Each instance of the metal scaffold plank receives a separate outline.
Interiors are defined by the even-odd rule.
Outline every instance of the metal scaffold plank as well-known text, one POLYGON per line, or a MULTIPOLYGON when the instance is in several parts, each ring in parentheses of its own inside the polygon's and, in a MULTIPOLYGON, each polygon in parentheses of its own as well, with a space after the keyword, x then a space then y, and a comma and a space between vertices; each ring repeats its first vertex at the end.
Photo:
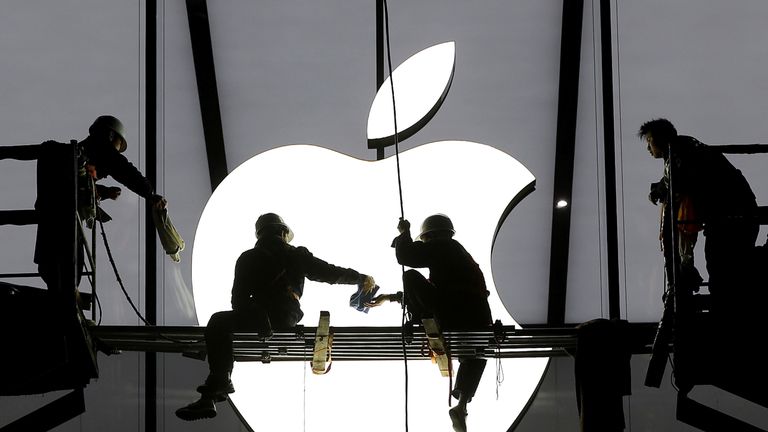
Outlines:
MULTIPOLYGON (((427 332, 423 326, 414 326, 404 343, 402 327, 328 327, 327 334, 321 324, 320 328, 299 326, 289 329, 275 329, 271 338, 265 342, 256 332, 235 332, 234 337, 234 355, 238 361, 307 361, 314 358, 317 350, 315 342, 320 336, 327 341, 332 329, 332 356, 335 361, 403 360, 404 355, 415 360, 430 359, 430 347, 427 332)), ((449 347, 452 356, 467 355, 490 358, 547 357, 568 355, 576 346, 577 335, 574 328, 543 328, 528 329, 501 325, 491 327, 442 331, 443 342, 449 347)), ((146 351, 172 353, 205 353, 204 327, 99 326, 91 328, 92 335, 102 344, 113 349, 125 351, 146 351)), ((651 324, 636 324, 634 352, 649 352, 655 326, 651 324)))

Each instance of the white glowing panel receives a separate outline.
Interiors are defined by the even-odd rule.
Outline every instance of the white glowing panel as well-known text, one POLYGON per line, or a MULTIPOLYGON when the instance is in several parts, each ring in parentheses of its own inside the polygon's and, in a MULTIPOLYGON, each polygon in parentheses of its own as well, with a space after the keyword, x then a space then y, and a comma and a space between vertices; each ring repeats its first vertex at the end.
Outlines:
MULTIPOLYGON (((230 295, 235 261, 241 252, 254 246, 254 221, 261 213, 276 212, 283 217, 296 234, 292 244, 307 246, 316 256, 338 265, 351 267, 375 277, 383 292, 402 291, 401 270, 390 246, 400 214, 394 156, 381 161, 363 161, 323 148, 303 144, 275 148, 252 158, 233 171, 216 190, 203 211, 196 235, 193 253, 193 286, 199 322, 204 325, 215 311, 230 309, 230 295)), ((313 376, 304 363, 237 363, 232 377, 238 391, 231 396, 237 408, 255 430, 310 431, 348 430, 389 431, 402 429, 404 422, 404 362, 338 362, 327 375, 313 376)), ((501 303, 493 281, 490 261, 493 235, 503 211, 522 189, 535 180, 531 173, 512 157, 487 145, 456 140, 421 145, 400 155, 406 217, 411 221, 415 235, 422 220, 433 212, 449 214, 457 230, 456 237, 475 258, 486 276, 493 317, 508 325, 516 324, 501 303)), ((507 359, 502 362, 505 379, 496 400, 494 360, 489 361, 477 395, 469 407, 468 425, 472 430, 506 431, 532 396, 546 367, 547 359, 507 359)), ((348 300, 356 286, 307 283, 301 305, 306 315, 301 324, 315 327, 321 310, 329 310, 332 326, 399 326, 401 321, 401 309, 392 303, 373 309, 366 315, 348 306, 348 300)), ((441 377, 436 365, 424 360, 409 361, 409 421, 414 430, 451 430, 447 409, 448 378, 441 377)))
MULTIPOLYGON (((394 82, 398 132, 409 128, 424 118, 434 107, 447 91, 452 77, 455 59, 455 43, 451 41, 436 45, 423 50, 412 56, 404 62, 393 72, 394 82)), ((376 139, 393 136, 394 132, 391 83, 389 76, 379 89, 370 109, 366 136, 370 139, 376 139)))

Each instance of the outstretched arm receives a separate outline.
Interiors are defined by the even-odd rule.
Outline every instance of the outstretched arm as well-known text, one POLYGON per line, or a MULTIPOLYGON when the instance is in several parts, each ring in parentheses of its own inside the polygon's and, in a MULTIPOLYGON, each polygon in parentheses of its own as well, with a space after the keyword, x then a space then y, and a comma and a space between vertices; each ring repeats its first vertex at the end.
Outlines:
POLYGON ((395 302, 402 303, 403 299, 403 292, 398 292, 393 294, 382 294, 375 297, 365 304, 365 306, 370 307, 376 307, 381 305, 387 302, 395 302))
POLYGON ((0 159, 31 160, 38 159, 41 151, 41 145, 38 144, 34 145, 5 146, 0 146, 0 159))
POLYGON ((367 293, 374 289, 375 285, 375 280, 370 276, 360 273, 353 269, 336 266, 314 256, 305 247, 299 247, 296 252, 301 254, 302 265, 306 273, 307 278, 314 281, 332 284, 362 284, 363 290, 367 293))

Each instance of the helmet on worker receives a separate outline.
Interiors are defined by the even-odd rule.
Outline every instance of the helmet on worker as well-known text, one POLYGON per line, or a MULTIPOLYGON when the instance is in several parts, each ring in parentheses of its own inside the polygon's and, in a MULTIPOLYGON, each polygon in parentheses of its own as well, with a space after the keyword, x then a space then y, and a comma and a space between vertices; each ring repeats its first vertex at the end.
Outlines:
POLYGON ((286 242, 288 243, 292 240, 294 235, 292 231, 285 222, 282 217, 274 213, 265 213, 258 217, 255 224, 255 230, 257 239, 258 239, 265 235, 276 234, 283 236, 286 242))
POLYGON ((120 153, 124 152, 127 147, 127 142, 125 138, 125 129, 121 121, 115 117, 110 115, 102 115, 97 118, 89 128, 89 135, 96 137, 103 137, 110 141, 120 153))
POLYGON ((435 214, 427 217, 423 222, 421 228, 421 232, 416 239, 423 241, 428 241, 434 238, 442 237, 445 238, 452 238, 455 233, 455 230, 452 222, 450 218, 444 214, 435 214))

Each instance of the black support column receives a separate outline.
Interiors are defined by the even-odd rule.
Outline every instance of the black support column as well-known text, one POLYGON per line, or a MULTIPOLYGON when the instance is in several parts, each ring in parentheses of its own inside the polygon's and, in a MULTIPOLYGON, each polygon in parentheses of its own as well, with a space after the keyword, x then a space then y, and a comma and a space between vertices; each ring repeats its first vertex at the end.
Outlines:
POLYGON ((218 92, 217 88, 208 11, 206 0, 186 0, 186 4, 195 71, 203 129, 206 147, 211 186, 212 192, 228 174, 218 92))
MULTIPOLYGON (((384 0, 376 0, 376 88, 374 94, 376 93, 383 83, 388 75, 386 68, 386 51, 385 28, 385 9, 384 0)), ((377 147, 377 160, 381 160, 385 158, 385 147, 377 147)))
MULTIPOLYGON (((146 161, 145 174, 154 189, 157 182, 157 42, 157 0, 146 0, 146 24, 145 99, 145 133, 146 161)), ((145 209, 145 276, 146 320, 151 325, 156 325, 157 317, 157 294, 156 241, 151 206, 148 200, 145 209)), ((157 354, 153 352, 145 352, 145 432, 153 432, 157 431, 157 354)))
POLYGON ((572 186, 573 182, 574 159, 580 64, 581 41, 583 17, 583 0, 563 0, 563 7, 557 122, 554 184, 550 266, 548 312, 547 324, 552 325, 564 325, 568 268, 572 186), (562 200, 568 204, 560 209, 554 204, 562 200))
POLYGON ((600 0, 600 14, 602 65, 601 73, 602 83, 603 122, 604 134, 604 149, 606 204, 606 230, 607 252, 609 310, 609 318, 614 319, 620 319, 620 294, 618 256, 618 244, 615 151, 614 125, 613 88, 613 73, 610 0, 600 0))

